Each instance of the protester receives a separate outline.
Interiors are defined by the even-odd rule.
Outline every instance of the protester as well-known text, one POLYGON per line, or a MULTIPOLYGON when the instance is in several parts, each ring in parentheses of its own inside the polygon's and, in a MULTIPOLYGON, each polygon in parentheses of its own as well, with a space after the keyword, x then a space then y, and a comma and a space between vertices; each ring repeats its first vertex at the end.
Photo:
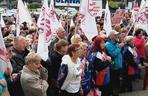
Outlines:
POLYGON ((63 70, 67 72, 67 75, 63 77, 65 77, 65 78, 63 82, 64 83, 60 83, 61 89, 62 90, 60 94, 60 96, 80 96, 81 79, 82 70, 82 66, 79 58, 81 54, 80 53, 81 49, 80 51, 80 45, 78 44, 73 44, 69 46, 68 49, 68 55, 64 55, 62 59, 61 68, 59 72, 59 79, 62 74, 62 68, 65 66, 67 66, 65 70, 63 70))
POLYGON ((145 56, 145 70, 144 83, 144 87, 143 85, 144 89, 144 90, 148 90, 148 40, 145 45, 145 52, 144 50, 145 56))
POLYGON ((87 57, 87 47, 88 47, 87 43, 80 42, 81 52, 80 61, 81 59, 82 64, 82 68, 83 70, 82 75, 81 79, 82 77, 81 82, 81 84, 82 90, 80 90, 82 94, 83 92, 83 96, 87 96, 90 91, 90 90, 94 88, 93 77, 92 75, 93 71, 93 65, 91 64, 90 63, 88 59, 90 57, 87 57))
POLYGON ((105 51, 105 41, 102 39, 104 38, 96 37, 94 41, 94 42, 93 46, 91 50, 92 50, 92 53, 91 54, 93 55, 91 59, 93 60, 93 62, 92 60, 93 64, 96 74, 95 79, 96 77, 95 82, 95 86, 99 88, 99 89, 102 93, 102 96, 110 96, 111 94, 110 79, 110 69, 111 61, 111 57, 107 56, 106 52, 105 51))
POLYGON ((108 55, 111 56, 112 61, 111 68, 111 79, 113 91, 113 96, 119 96, 120 88, 120 73, 122 66, 122 60, 121 47, 125 46, 124 45, 124 44, 119 45, 119 43, 117 41, 119 32, 112 30, 109 35, 109 39, 106 43, 105 45, 108 55))
POLYGON ((26 47, 27 47, 26 43, 27 44, 25 37, 19 36, 21 37, 16 37, 14 40, 14 45, 12 50, 12 54, 11 61, 13 68, 13 73, 19 73, 22 69, 25 64, 25 58, 29 52, 26 47))
POLYGON ((123 53, 124 62, 127 68, 126 67, 127 71, 127 77, 125 82, 124 83, 127 89, 124 90, 127 90, 129 92, 131 92, 133 89, 132 84, 133 80, 135 80, 138 74, 138 68, 141 66, 140 61, 140 57, 138 53, 138 51, 134 46, 133 36, 128 36, 124 39, 126 39, 125 42, 126 40, 126 44, 124 48, 123 53))
MULTIPOLYGON (((0 94, 8 91, 3 90, 8 88, 11 96, 24 96, 24 92, 26 96, 71 96, 96 96, 98 90, 102 91, 102 96, 119 96, 119 92, 131 92, 134 88, 133 82, 138 81, 137 76, 138 75, 140 79, 141 70, 145 69, 143 89, 148 90, 147 47, 146 35, 147 31, 145 28, 147 16, 147 12, 140 12, 141 10, 135 12, 135 6, 133 11, 128 11, 130 10, 120 8, 116 10, 109 9, 109 11, 107 6, 105 12, 102 12, 102 16, 94 16, 96 12, 90 12, 93 10, 88 10, 86 7, 88 3, 83 0, 81 5, 85 5, 82 11, 73 12, 74 10, 70 8, 66 9, 59 10, 55 10, 51 2, 50 11, 45 2, 49 0, 40 0, 43 1, 43 6, 41 9, 41 14, 38 21, 38 10, 33 10, 32 15, 29 16, 29 11, 25 12, 23 9, 14 13, 6 9, 5 12, 1 11, 2 16, 1 21, 4 19, 4 24, 1 23, 2 29, 1 27, 2 34, 4 39, 0 38, 0 43, 5 42, 6 48, 6 54, 5 58, 11 62, 7 67, 0 66, 0 70, 4 70, 0 74, 0 94), (44 69, 45 71, 46 78, 42 78, 40 72, 35 72, 44 69), (41 38, 42 42, 38 41, 39 37, 43 36, 39 33, 45 33, 46 35, 41 38), (43 56, 42 52, 47 54, 44 59, 38 56, 39 55, 43 56), (28 55, 29 52, 36 52, 41 49, 40 54, 32 53, 28 55), (37 79, 45 84, 40 83, 33 79, 37 79), (28 63, 25 66, 25 57, 28 63), (17 32, 20 32, 18 37, 16 36, 17 32), (73 20, 74 25, 69 23, 73 20), (26 16, 21 15, 26 12, 26 16), (141 69, 141 64, 145 65, 141 69), (136 15, 136 13, 141 13, 143 14, 136 15), (43 40, 49 38, 49 41, 43 40), (48 45, 48 51, 43 51, 46 50, 48 45), (36 45, 44 45, 40 47, 36 45), (141 62, 139 64, 139 56, 141 62), (13 68, 10 68, 12 63, 13 68), (21 77, 21 84, 20 81, 20 75, 21 77), (92 24, 91 21, 95 21, 92 24), (46 31, 48 33, 48 37, 47 36, 46 31), (32 64, 31 62, 35 60, 32 64)), ((0 56, 4 53, 0 49, 0 56)), ((146 7, 141 6, 142 9, 146 7)), ((24 1, 22 0, 22 6, 24 1)))
POLYGON ((134 44, 136 47, 138 51, 139 49, 140 57, 140 61, 143 66, 144 64, 144 44, 145 42, 143 36, 143 32, 145 32, 141 29, 138 29, 135 31, 134 44))
POLYGON ((79 43, 83 40, 82 39, 79 34, 74 34, 71 38, 71 42, 72 44, 79 43))
POLYGON ((12 50, 12 56, 10 60, 13 68, 12 76, 12 80, 9 85, 8 88, 11 95, 12 96, 23 96, 23 92, 20 84, 20 80, 21 70, 22 70, 24 65, 25 65, 25 58, 29 52, 26 47, 27 47, 26 45, 26 41, 25 37, 19 36, 21 37, 16 37, 14 40, 14 44, 12 50))
POLYGON ((29 53, 26 58, 25 60, 25 64, 27 64, 23 66, 23 68, 20 80, 21 82, 21 83, 25 96, 47 96, 46 92, 48 87, 47 79, 48 77, 48 72, 41 64, 41 58, 38 54, 34 53, 29 53))
POLYGON ((66 39, 65 36, 65 30, 61 27, 59 27, 57 31, 56 36, 52 39, 51 40, 48 48, 49 50, 49 54, 52 53, 53 49, 55 43, 59 41, 61 39, 66 39))
MULTIPOLYGON (((7 82, 7 78, 9 77, 10 78, 11 77, 12 67, 10 62, 7 62, 3 60, 4 61, 0 61, 0 67, 1 65, 0 72, 0 96, 10 96, 8 89, 7 82)), ((6 46, 6 48, 5 53, 7 61, 10 59, 11 55, 11 47, 13 46, 11 42, 5 40, 5 42, 4 42, 6 46)), ((1 58, 3 58, 2 56, 1 58)))
POLYGON ((58 96, 59 90, 57 84, 58 74, 62 60, 62 58, 67 52, 68 42, 65 40, 62 39, 60 40, 56 43, 55 42, 55 47, 52 53, 49 55, 50 63, 49 67, 47 68, 49 73, 49 77, 48 80, 49 84, 48 95, 53 96, 58 96))

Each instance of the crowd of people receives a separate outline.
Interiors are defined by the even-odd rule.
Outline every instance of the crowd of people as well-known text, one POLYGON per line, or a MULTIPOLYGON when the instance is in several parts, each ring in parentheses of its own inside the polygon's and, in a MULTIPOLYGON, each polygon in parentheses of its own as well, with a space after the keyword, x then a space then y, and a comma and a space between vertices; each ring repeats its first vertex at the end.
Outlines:
POLYGON ((125 11, 123 18, 122 23, 118 25, 113 25, 113 30, 111 30, 109 36, 106 35, 106 31, 103 28, 103 16, 96 18, 98 33, 99 34, 90 41, 86 38, 85 33, 81 30, 79 22, 79 16, 77 15, 72 18, 76 26, 71 26, 67 17, 62 19, 62 27, 59 27, 55 35, 51 37, 50 43, 48 47, 48 60, 43 60, 37 52, 38 39, 38 35, 37 19, 35 15, 32 15, 33 23, 30 28, 25 21, 21 26, 20 36, 16 36, 15 23, 15 16, 7 16, 6 27, 1 28, 7 51, 7 56, 10 60, 12 67, 12 73, 9 68, 6 68, 4 74, 0 74, 0 95, 8 94, 4 96, 100 96, 98 95, 93 95, 101 91, 102 96, 118 96, 122 92, 129 92, 133 91, 133 81, 141 79, 141 70, 142 66, 145 66, 145 74, 143 88, 144 90, 148 90, 148 39, 145 30, 140 29, 133 26, 133 28, 129 28, 131 24, 130 17, 131 19, 131 13, 125 11))

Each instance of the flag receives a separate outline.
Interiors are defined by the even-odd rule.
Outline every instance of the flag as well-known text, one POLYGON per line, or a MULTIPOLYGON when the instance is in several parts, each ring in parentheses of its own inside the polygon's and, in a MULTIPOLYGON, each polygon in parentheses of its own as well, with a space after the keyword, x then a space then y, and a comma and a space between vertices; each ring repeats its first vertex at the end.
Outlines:
POLYGON ((41 14, 40 15, 39 22, 38 20, 40 30, 39 31, 39 35, 38 44, 37 53, 41 56, 43 60, 47 60, 48 58, 48 47, 49 41, 51 37, 52 33, 51 30, 51 26, 50 17, 47 13, 49 8, 48 7, 48 1, 46 0, 44 0, 43 5, 41 9, 41 14))
POLYGON ((3 19, 3 15, 1 15, 1 27, 6 27, 5 23, 3 19))
POLYGON ((26 9, 28 9, 27 4, 24 0, 24 5, 26 9))
POLYGON ((132 16, 131 20, 133 23, 137 21, 137 16, 139 9, 138 3, 135 2, 132 12, 132 16))
POLYGON ((97 29, 95 18, 95 17, 90 14, 92 12, 88 12, 91 10, 88 10, 89 5, 88 1, 89 2, 88 0, 82 0, 81 2, 80 11, 79 9, 81 23, 80 26, 82 30, 90 42, 92 38, 98 34, 97 29))
POLYGON ((138 14, 138 20, 137 27, 142 29, 146 31, 148 34, 148 21, 146 15, 146 2, 147 1, 143 0, 141 2, 140 8, 138 14))
POLYGON ((20 27, 21 23, 26 22, 30 25, 32 24, 32 18, 29 12, 28 8, 26 8, 22 0, 18 0, 18 2, 16 14, 16 18, 17 30, 17 36, 19 36, 20 32, 20 27))
POLYGON ((110 33, 110 32, 112 29, 111 21, 111 17, 109 7, 108 2, 107 0, 105 12, 104 21, 103 29, 106 31, 107 35, 108 37, 110 33))
POLYGON ((71 17, 70 26, 70 27, 75 26, 75 25, 72 18, 71 17))
POLYGON ((1 30, 0 31, 0 72, 4 73, 8 67, 10 70, 10 72, 12 72, 12 68, 9 58, 7 58, 6 53, 6 49, 3 38, 1 30))
POLYGON ((50 8, 48 14, 50 17, 51 27, 52 33, 56 34, 54 33, 56 33, 58 28, 59 28, 59 21, 57 20, 56 13, 54 7, 54 0, 50 0, 50 8))

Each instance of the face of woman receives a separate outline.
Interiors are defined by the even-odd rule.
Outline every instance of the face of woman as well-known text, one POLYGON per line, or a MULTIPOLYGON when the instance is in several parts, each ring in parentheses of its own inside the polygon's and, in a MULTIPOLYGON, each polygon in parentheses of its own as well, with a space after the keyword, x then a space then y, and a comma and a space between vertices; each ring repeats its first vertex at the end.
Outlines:
POLYGON ((37 72, 41 67, 41 65, 39 61, 38 63, 29 64, 31 65, 29 66, 32 71, 37 72))
POLYGON ((134 40, 133 39, 128 43, 133 46, 134 44, 134 40))
POLYGON ((101 49, 104 49, 105 48, 105 44, 104 41, 101 41, 100 46, 101 49))
POLYGON ((143 32, 142 30, 138 36, 140 39, 143 35, 143 32))
POLYGON ((80 47, 76 48, 76 50, 77 51, 73 52, 73 56, 78 57, 79 57, 83 54, 81 52, 81 48, 80 47))

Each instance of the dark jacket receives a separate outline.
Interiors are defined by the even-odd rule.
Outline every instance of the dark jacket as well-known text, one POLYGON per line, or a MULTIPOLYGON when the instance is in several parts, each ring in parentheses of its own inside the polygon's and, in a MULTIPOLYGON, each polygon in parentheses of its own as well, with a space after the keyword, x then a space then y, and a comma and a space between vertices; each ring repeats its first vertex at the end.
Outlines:
POLYGON ((59 54, 57 51, 53 51, 50 56, 51 64, 51 70, 50 70, 52 74, 50 75, 51 77, 51 79, 57 80, 58 76, 58 74, 62 60, 63 55, 59 54), (54 74, 53 75, 53 73, 54 73, 54 74))
POLYGON ((10 60, 13 68, 13 73, 19 73, 22 69, 25 64, 25 57, 28 55, 29 51, 27 49, 23 52, 19 52, 17 49, 13 48, 12 51, 12 56, 10 60))
POLYGON ((140 64, 140 55, 139 55, 137 50, 133 47, 127 44, 128 45, 125 45, 123 52, 123 56, 125 65, 127 66, 129 76, 130 75, 137 75, 138 69, 138 64, 140 64))
POLYGON ((14 48, 12 50, 12 56, 10 60, 13 68, 13 73, 19 74, 17 76, 17 77, 12 80, 9 80, 8 85, 8 89, 10 93, 11 96, 24 96, 24 94, 22 90, 21 83, 20 85, 20 81, 21 69, 22 71, 24 64, 25 66, 25 58, 28 54, 30 52, 26 49, 24 52, 20 52, 14 48))
POLYGON ((54 50, 54 44, 58 42, 59 40, 59 38, 57 36, 53 38, 53 40, 52 38, 48 47, 49 52, 49 56, 54 50))

